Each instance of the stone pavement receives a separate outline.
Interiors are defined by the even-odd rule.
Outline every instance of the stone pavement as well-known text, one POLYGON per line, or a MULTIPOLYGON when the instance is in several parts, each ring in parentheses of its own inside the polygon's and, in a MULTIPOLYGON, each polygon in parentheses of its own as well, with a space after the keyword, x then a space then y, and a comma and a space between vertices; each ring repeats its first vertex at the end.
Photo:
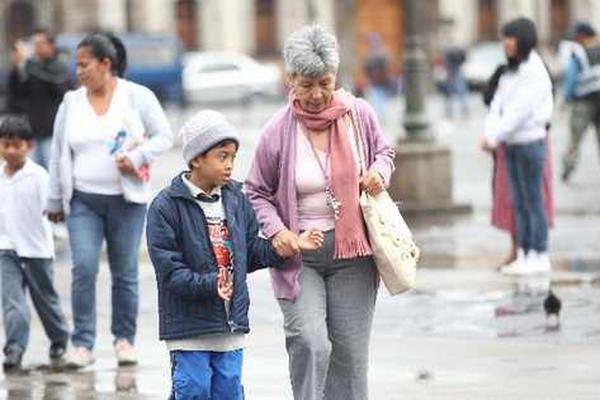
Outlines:
MULTIPOLYGON (((413 221, 412 225, 424 255, 417 291, 391 298, 382 287, 374 322, 370 371, 370 398, 376 400, 407 399, 439 400, 454 399, 600 399, 600 292, 596 279, 599 268, 600 177, 597 150, 588 137, 584 142, 582 165, 568 186, 556 181, 558 210, 556 227, 551 234, 556 290, 565 305, 560 331, 547 331, 539 295, 515 295, 516 282, 494 273, 492 268, 508 249, 508 237, 488 225, 490 159, 476 149, 484 111, 473 98, 470 116, 460 121, 433 120, 440 139, 452 147, 454 156, 455 198, 473 203, 474 215, 455 218, 429 217, 413 221)), ((153 270, 143 255, 140 267, 140 313, 137 346, 141 361, 137 368, 116 369, 109 331, 110 317, 110 278, 104 262, 98 280, 98 335, 95 365, 84 372, 67 374, 47 371, 44 367, 48 344, 38 319, 34 317, 31 341, 25 360, 31 371, 23 375, 0 377, 0 398, 21 399, 165 399, 169 391, 169 372, 168 357, 163 345, 157 340, 156 294, 153 270)), ((247 399, 291 399, 280 311, 272 296, 267 272, 261 271, 250 277, 252 331, 247 344, 244 372, 247 399)), ((277 106, 273 105, 258 109, 229 108, 225 110, 235 124, 242 127, 242 149, 238 158, 236 176, 243 178, 249 166, 259 127, 277 106)), ((175 149, 159 160, 153 171, 156 190, 165 184, 181 165, 179 149, 175 149)), ((56 266, 56 282, 70 321, 70 267, 63 248, 56 266)), ((559 114, 554 129, 555 161, 565 145, 565 114, 559 114)), ((398 130, 391 122, 400 112, 401 105, 394 104, 387 119, 389 131, 398 135, 398 130)), ((169 114, 174 126, 178 126, 191 111, 170 110, 169 114)), ((433 99, 430 110, 432 116, 442 115, 440 99, 433 99)))

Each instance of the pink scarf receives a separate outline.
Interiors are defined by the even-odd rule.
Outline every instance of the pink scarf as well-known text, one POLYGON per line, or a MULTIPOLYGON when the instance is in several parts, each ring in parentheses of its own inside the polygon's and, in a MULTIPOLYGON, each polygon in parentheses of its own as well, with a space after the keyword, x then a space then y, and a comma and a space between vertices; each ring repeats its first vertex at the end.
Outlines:
POLYGON ((335 244, 334 259, 345 259, 371 255, 372 251, 367 238, 366 230, 359 205, 359 173, 349 140, 348 125, 350 121, 350 114, 354 101, 353 96, 343 90, 339 90, 334 93, 332 101, 329 107, 318 113, 309 113, 301 108, 299 100, 293 90, 290 94, 289 101, 290 107, 295 117, 308 129, 320 131, 329 129, 331 148, 331 187, 337 200, 341 203, 341 210, 339 216, 335 221, 335 244))

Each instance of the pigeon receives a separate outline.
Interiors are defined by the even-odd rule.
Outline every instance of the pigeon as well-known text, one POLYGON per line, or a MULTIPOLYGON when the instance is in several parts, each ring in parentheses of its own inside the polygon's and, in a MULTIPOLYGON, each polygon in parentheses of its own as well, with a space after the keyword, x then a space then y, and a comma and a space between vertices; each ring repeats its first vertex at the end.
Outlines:
POLYGON ((559 328, 560 324, 560 314, 562 303, 560 299, 555 295, 551 289, 548 292, 548 294, 543 303, 544 310, 546 314, 547 324, 547 328, 555 330, 559 328))

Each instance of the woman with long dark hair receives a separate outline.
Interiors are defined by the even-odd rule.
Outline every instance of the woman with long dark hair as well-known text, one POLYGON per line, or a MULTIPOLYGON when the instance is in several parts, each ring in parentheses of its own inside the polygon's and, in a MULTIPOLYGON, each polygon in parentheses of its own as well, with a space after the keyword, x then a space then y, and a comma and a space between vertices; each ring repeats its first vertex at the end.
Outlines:
POLYGON ((518 275, 549 272, 551 268, 548 252, 548 216, 544 206, 543 185, 544 167, 547 162, 547 134, 553 110, 552 83, 545 64, 535 49, 537 42, 537 35, 534 23, 527 18, 519 18, 508 23, 503 27, 504 46, 509 64, 499 77, 496 91, 491 102, 485 128, 485 137, 482 142, 483 150, 494 151, 501 143, 505 144, 506 171, 515 214, 516 237, 518 248, 515 260, 502 268, 502 272, 509 275, 518 275))

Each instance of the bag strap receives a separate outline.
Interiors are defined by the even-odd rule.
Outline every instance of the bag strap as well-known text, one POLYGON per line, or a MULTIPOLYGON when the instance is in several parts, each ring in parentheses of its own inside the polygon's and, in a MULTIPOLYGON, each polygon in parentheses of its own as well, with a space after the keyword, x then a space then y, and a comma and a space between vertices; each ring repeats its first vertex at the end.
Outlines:
POLYGON ((360 121, 358 121, 358 113, 356 109, 356 104, 354 104, 350 112, 351 120, 353 127, 355 141, 356 143, 359 162, 359 167, 361 176, 365 174, 367 170, 366 165, 365 158, 364 145, 362 139, 362 133, 360 127, 360 121))

